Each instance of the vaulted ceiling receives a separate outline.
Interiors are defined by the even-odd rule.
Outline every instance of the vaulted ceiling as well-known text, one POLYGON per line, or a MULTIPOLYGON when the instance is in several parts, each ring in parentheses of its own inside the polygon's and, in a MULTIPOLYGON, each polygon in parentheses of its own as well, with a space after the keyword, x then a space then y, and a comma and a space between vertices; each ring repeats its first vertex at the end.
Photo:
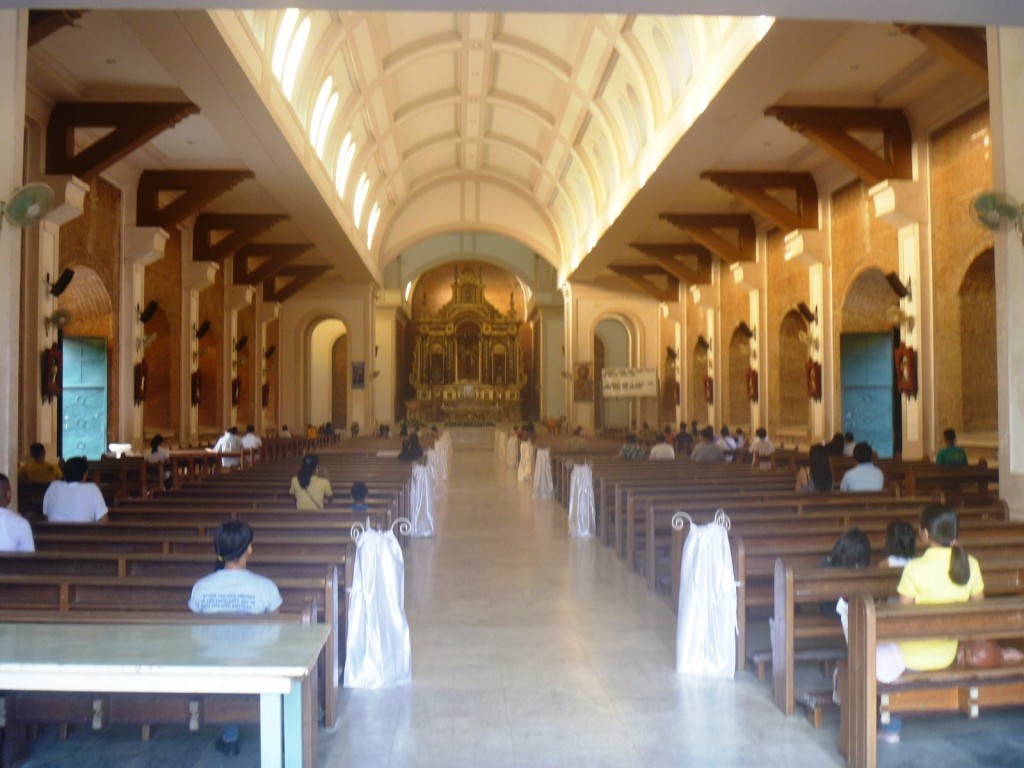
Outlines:
POLYGON ((510 13, 403 13, 261 10, 253 11, 92 11, 34 46, 30 53, 30 110, 42 115, 57 101, 188 99, 201 109, 130 156, 127 164, 142 169, 247 169, 255 172, 209 208, 218 213, 286 213, 290 218, 262 238, 269 241, 307 241, 315 247, 301 259, 334 267, 320 281, 381 282, 383 269, 403 252, 440 235, 475 231, 505 237, 546 259, 562 278, 617 284, 611 265, 651 263, 630 244, 689 240, 662 213, 730 213, 749 210, 701 173, 722 170, 802 171, 824 180, 847 173, 834 160, 764 111, 776 104, 899 108, 914 122, 927 122, 985 99, 985 88, 918 39, 886 24, 700 16, 571 15, 510 13))

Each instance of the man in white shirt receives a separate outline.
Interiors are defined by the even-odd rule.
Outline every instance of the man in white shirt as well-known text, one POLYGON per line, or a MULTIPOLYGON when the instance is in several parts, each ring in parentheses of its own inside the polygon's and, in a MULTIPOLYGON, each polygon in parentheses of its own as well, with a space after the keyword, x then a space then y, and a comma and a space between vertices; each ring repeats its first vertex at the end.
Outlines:
POLYGON ((759 465, 768 461, 774 452, 774 446, 771 440, 767 436, 767 430, 763 427, 759 427, 755 433, 756 437, 750 445, 750 453, 752 457, 752 464, 759 465))
POLYGON ((106 521, 107 507, 101 492, 96 484, 87 481, 88 463, 85 457, 74 457, 67 460, 64 467, 64 480, 51 482, 43 499, 43 513, 51 522, 90 523, 106 521))
MULTIPOLYGON (((225 432, 218 440, 212 449, 208 449, 215 453, 236 453, 242 451, 242 443, 238 436, 238 431, 237 427, 230 427, 225 432)), ((236 467, 240 466, 240 459, 236 457, 226 457, 222 459, 222 467, 236 467)))
POLYGON ((848 457, 853 456, 853 452, 856 444, 854 434, 851 432, 846 432, 844 438, 843 455, 848 457))
POLYGON ((675 460, 675 451, 672 445, 669 444, 663 434, 659 434, 655 439, 655 443, 650 450, 649 460, 675 460))
POLYGON ((254 425, 247 425, 246 433, 241 439, 241 449, 254 451, 254 457, 258 457, 258 452, 262 445, 262 439, 256 434, 254 425))
POLYGON ((27 521, 18 513, 7 508, 12 498, 12 493, 9 478, 0 472, 0 552, 35 552, 31 527, 27 521))
POLYGON ((856 444, 853 454, 858 463, 856 467, 849 470, 844 474, 840 487, 841 492, 873 492, 882 491, 884 484, 884 473, 872 463, 872 449, 869 443, 861 442, 856 444))

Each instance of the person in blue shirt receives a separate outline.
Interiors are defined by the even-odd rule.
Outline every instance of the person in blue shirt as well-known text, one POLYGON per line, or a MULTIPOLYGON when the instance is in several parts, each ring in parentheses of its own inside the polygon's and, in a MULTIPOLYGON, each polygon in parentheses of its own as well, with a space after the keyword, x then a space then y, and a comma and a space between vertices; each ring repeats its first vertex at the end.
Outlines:
POLYGON ((367 512, 369 508, 366 502, 368 494, 368 488, 366 484, 361 481, 356 481, 351 487, 350 491, 353 502, 351 510, 357 512, 367 512))

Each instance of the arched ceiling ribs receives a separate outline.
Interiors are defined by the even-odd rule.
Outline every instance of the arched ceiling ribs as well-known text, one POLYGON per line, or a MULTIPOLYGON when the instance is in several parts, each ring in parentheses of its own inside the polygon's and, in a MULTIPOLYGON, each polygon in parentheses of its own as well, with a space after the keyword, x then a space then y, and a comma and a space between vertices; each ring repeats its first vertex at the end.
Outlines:
POLYGON ((658 54, 657 48, 650 52, 646 51, 634 32, 630 30, 624 34, 617 44, 621 55, 630 62, 634 70, 644 83, 650 105, 651 116, 653 121, 652 125, 659 126, 664 122, 668 105, 663 103, 660 84, 649 53, 658 54))
POLYGON ((462 51, 465 41, 456 29, 450 31, 436 34, 418 39, 395 50, 381 60, 381 76, 385 77, 398 74, 402 69, 412 66, 424 58, 441 53, 458 53, 462 51))
POLYGON ((491 46, 495 53, 523 58, 543 69, 564 84, 572 83, 573 68, 571 64, 538 46, 517 36, 503 35, 498 31, 491 46))

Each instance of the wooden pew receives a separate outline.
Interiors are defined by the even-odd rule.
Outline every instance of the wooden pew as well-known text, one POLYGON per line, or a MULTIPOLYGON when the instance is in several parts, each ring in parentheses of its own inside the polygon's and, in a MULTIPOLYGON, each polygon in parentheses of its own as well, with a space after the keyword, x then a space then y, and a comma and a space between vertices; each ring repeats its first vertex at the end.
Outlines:
MULTIPOLYGON (((896 589, 902 574, 902 569, 872 567, 854 570, 842 568, 797 568, 780 558, 776 561, 775 576, 774 619, 772 629, 772 675, 773 697, 777 707, 787 715, 792 715, 795 708, 795 680, 794 671, 797 642, 809 640, 832 640, 838 650, 837 657, 845 657, 845 646, 839 620, 834 616, 822 616, 818 614, 797 614, 797 606, 836 602, 842 596, 849 601, 858 596, 872 596, 877 600, 896 596, 896 589)), ((1017 596, 1024 590, 1024 570, 1019 561, 987 560, 981 564, 987 596, 1017 596)))
MULTIPOLYGON (((72 574, 38 574, 28 575, 0 574, 0 603, 7 609, 33 610, 66 613, 70 619, 78 611, 108 611, 163 610, 170 614, 188 614, 188 604, 195 578, 134 576, 91 576, 72 574)), ((320 577, 308 578, 287 577, 277 580, 277 586, 285 603, 292 606, 302 605, 310 594, 318 594, 318 605, 331 632, 324 660, 324 705, 326 722, 332 725, 336 717, 336 701, 341 660, 339 642, 340 624, 338 615, 339 597, 337 568, 330 566, 324 568, 320 577)), ((202 574, 210 572, 208 566, 202 574)))
POLYGON ((941 492, 947 503, 955 503, 966 495, 985 497, 997 493, 999 478, 999 471, 997 467, 988 467, 986 461, 982 460, 977 465, 965 466, 946 466, 926 465, 913 468, 907 471, 904 480, 904 492, 908 495, 914 495, 918 493, 941 492))
POLYGON ((859 597, 852 602, 849 617, 849 672, 841 708, 840 750, 853 768, 874 768, 877 763, 877 725, 879 713, 879 693, 883 694, 888 713, 961 710, 974 717, 983 707, 1024 706, 1024 665, 1003 666, 991 669, 952 668, 930 672, 905 672, 895 684, 883 685, 876 681, 876 649, 879 643, 941 637, 1007 639, 1024 638, 1024 598, 995 599, 950 605, 911 606, 875 603, 871 598, 859 597))

